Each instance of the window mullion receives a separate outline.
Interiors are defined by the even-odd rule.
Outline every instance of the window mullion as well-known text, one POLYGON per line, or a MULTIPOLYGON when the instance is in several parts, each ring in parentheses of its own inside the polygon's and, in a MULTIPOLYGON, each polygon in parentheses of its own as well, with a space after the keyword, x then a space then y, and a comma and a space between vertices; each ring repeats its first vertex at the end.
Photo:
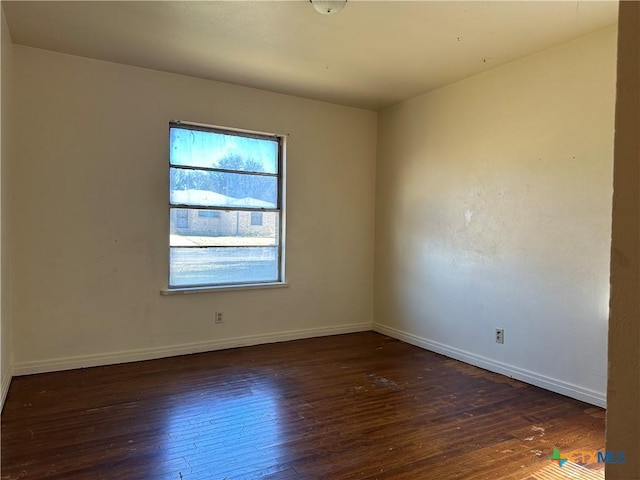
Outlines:
POLYGON ((175 169, 195 171, 227 173, 254 176, 279 177, 278 173, 263 172, 259 172, 247 170, 226 169, 214 167, 190 166, 185 165, 171 164, 170 167, 175 169))
POLYGON ((279 208, 246 207, 222 206, 206 206, 191 204, 187 204, 169 203, 169 207, 178 209, 205 210, 237 211, 258 212, 267 212, 280 213, 281 209, 279 208))

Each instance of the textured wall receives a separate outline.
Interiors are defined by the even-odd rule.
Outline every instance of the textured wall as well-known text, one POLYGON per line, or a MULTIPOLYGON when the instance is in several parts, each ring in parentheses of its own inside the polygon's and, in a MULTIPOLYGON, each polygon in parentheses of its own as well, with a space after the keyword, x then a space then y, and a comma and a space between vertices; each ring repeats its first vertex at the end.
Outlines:
POLYGON ((383 110, 379 115, 376 208, 375 322, 380 330, 470 362, 603 405, 606 385, 610 231, 615 83, 616 28, 611 28, 514 62, 383 110), (505 345, 493 341, 496 327, 505 328, 505 345))
POLYGON ((14 189, 14 263, 15 365, 19 372, 63 367, 133 358, 139 355, 161 355, 231 345, 235 340, 251 337, 248 342, 368 328, 372 320, 372 292, 376 113, 171 74, 60 54, 16 45, 14 51, 16 86, 13 121, 15 134, 14 189), (288 199, 287 268, 288 288, 161 297, 159 291, 167 286, 168 238, 168 122, 173 119, 288 134, 288 199), (225 325, 214 326, 214 311, 225 311, 225 325))

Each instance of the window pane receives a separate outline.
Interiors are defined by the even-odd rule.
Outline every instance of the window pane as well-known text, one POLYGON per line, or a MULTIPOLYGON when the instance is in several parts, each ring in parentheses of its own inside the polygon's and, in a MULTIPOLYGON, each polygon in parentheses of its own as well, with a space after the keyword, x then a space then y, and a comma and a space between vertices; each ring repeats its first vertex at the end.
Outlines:
POLYGON ((170 173, 170 201, 172 204, 204 206, 245 207, 256 208, 277 208, 278 184, 277 177, 256 175, 181 169, 172 167, 170 173))
POLYGON ((278 173, 278 150, 279 144, 277 139, 258 139, 235 135, 173 127, 170 127, 170 161, 172 165, 212 168, 272 173, 278 173))
POLYGON ((221 213, 220 211, 212 210, 198 210, 198 216, 200 217, 213 218, 221 218, 221 213))
POLYGON ((174 248, 170 248, 170 277, 169 282, 171 287, 179 287, 244 283, 257 283, 275 281, 279 281, 278 256, 278 247, 186 248, 174 248))
POLYGON ((231 211, 170 208, 170 246, 175 247, 230 246, 278 246, 279 224, 279 214, 274 212, 231 211), (263 223, 256 225, 254 215, 259 214, 263 223))

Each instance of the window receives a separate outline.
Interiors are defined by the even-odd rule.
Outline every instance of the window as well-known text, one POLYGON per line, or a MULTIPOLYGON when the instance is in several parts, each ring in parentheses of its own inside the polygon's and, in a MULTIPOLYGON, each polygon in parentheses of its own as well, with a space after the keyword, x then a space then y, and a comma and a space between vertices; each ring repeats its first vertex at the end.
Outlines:
POLYGON ((189 227, 189 225, 188 210, 178 210, 176 213, 176 227, 179 229, 185 229, 189 227))
POLYGON ((251 212, 251 225, 254 226, 262 226, 263 224, 263 219, 262 212, 251 212))
POLYGON ((284 282, 283 226, 283 172, 285 140, 284 136, 211 127, 179 122, 170 122, 169 207, 170 229, 169 289, 198 287, 243 285, 284 282))
POLYGON ((219 218, 221 217, 221 213, 220 211, 210 210, 198 210, 198 215, 199 217, 208 218, 219 218))

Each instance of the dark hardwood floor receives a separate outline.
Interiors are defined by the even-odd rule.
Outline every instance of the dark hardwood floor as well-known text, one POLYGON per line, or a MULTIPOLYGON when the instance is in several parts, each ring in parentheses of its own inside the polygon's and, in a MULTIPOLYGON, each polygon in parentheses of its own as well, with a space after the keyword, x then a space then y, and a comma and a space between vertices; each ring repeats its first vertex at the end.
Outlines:
POLYGON ((555 448, 577 462, 579 453, 604 449, 604 410, 473 367, 375 333, 368 332, 235 349, 149 361, 14 378, 2 414, 2 479, 169 479, 198 480, 277 479, 431 479, 438 480, 602 478, 602 468, 592 457, 584 466, 574 463, 561 468, 549 458, 555 448))

